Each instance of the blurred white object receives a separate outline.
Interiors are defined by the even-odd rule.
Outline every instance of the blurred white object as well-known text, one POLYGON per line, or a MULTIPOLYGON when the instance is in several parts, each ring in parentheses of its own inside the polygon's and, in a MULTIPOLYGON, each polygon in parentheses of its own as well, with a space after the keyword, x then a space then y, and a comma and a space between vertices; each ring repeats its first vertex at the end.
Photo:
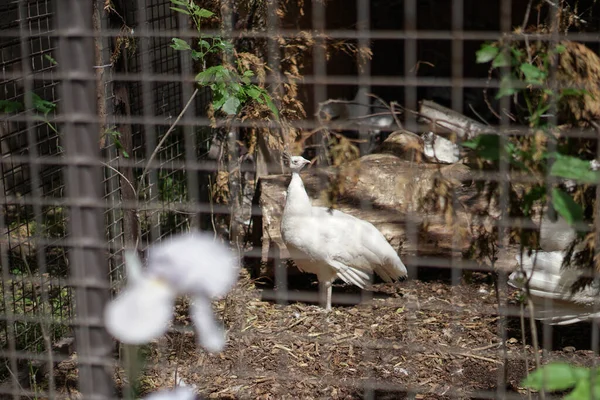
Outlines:
POLYGON ((195 392, 191 388, 187 387, 176 387, 178 388, 162 390, 152 393, 143 399, 147 400, 194 400, 197 398, 195 392))
MULTIPOLYGON (((552 324, 563 325, 570 324, 595 318, 600 310, 599 293, 597 285, 593 284, 583 289, 573 293, 571 289, 573 285, 584 274, 582 270, 575 268, 562 268, 567 248, 576 239, 576 232, 563 217, 558 216, 554 223, 545 215, 541 221, 540 232, 540 250, 528 256, 524 254, 522 260, 519 255, 515 258, 523 267, 509 275, 508 284, 514 287, 525 290, 525 283, 529 278, 529 290, 534 307, 535 318, 552 324), (593 308, 596 301, 596 309, 593 308)), ((580 243, 575 247, 574 252, 582 250, 584 244, 580 243)))
POLYGON ((230 249, 214 240, 213 235, 197 232, 186 234, 178 235, 150 248, 148 252, 148 267, 143 271, 138 255, 133 252, 126 253, 126 260, 128 280, 127 286, 118 297, 108 304, 105 311, 105 321, 109 333, 122 342, 129 344, 142 344, 157 338, 164 334, 172 318, 174 301, 178 295, 189 295, 191 299, 191 318, 195 325, 199 344, 210 352, 217 352, 222 350, 225 344, 224 330, 214 319, 211 307, 211 300, 225 296, 234 285, 238 275, 238 260, 230 249))
POLYGON ((431 162, 452 164, 458 162, 460 158, 460 149, 458 145, 443 137, 437 135, 432 132, 428 132, 421 135, 424 143, 424 156, 431 162))
POLYGON ((194 385, 190 386, 186 385, 182 379, 179 379, 175 388, 162 390, 152 393, 144 398, 144 400, 195 400, 197 397, 194 390, 194 385))
POLYGON ((370 281, 373 272, 377 273, 384 281, 389 282, 407 276, 407 270, 396 252, 377 228, 370 223, 337 210, 333 210, 323 207, 313 207, 305 189, 299 173, 310 161, 298 156, 286 156, 285 160, 292 171, 292 178, 288 188, 286 201, 281 222, 281 234, 293 260, 301 271, 316 274, 320 284, 321 299, 327 310, 331 310, 332 282, 338 278, 362 288, 370 281))
POLYGON ((522 260, 519 256, 515 256, 522 266, 524 273, 520 270, 514 272, 509 276, 508 283, 515 288, 524 289, 525 283, 529 278, 529 290, 534 307, 534 315, 536 319, 542 320, 554 325, 565 325, 592 319, 600 316, 600 303, 598 297, 598 288, 595 283, 573 294, 571 286, 583 275, 583 271, 575 268, 562 268, 565 252, 561 251, 538 251, 529 256, 524 254, 522 260))

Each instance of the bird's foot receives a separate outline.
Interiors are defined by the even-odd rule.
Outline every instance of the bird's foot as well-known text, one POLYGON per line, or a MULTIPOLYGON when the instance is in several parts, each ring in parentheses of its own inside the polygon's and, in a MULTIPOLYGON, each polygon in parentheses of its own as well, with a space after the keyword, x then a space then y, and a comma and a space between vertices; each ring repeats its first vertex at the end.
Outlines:
POLYGON ((317 313, 323 314, 327 314, 331 312, 332 310, 331 308, 327 308, 323 306, 319 305, 314 305, 313 307, 313 311, 317 313))

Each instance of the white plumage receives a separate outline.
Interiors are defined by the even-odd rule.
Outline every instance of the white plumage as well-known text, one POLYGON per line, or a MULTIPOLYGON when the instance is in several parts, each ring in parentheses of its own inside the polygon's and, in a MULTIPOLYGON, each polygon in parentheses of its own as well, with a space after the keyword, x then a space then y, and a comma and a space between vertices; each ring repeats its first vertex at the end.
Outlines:
MULTIPOLYGON (((593 285, 572 294, 571 285, 582 275, 582 271, 570 268, 565 269, 561 268, 565 255, 563 251, 548 252, 538 251, 534 267, 535 252, 531 256, 523 255, 522 265, 525 275, 519 271, 513 272, 509 277, 509 284, 514 287, 523 289, 526 279, 530 277, 529 284, 529 290, 534 308, 534 317, 554 325, 565 325, 592 319, 600 316, 600 308, 598 302, 598 288, 593 285), (593 309, 596 302, 596 310, 593 309)), ((517 261, 521 257, 517 256, 517 261)))
POLYGON ((313 207, 305 189, 299 171, 310 162, 302 157, 286 157, 292 172, 292 178, 287 191, 287 197, 281 222, 282 238, 288 249, 293 260, 301 271, 316 274, 320 284, 321 303, 325 303, 326 310, 331 310, 332 282, 338 278, 362 288, 370 281, 373 272, 377 273, 384 281, 390 282, 407 276, 407 270, 397 254, 384 237, 372 224, 337 210, 332 210, 322 207, 313 207))
POLYGON ((534 308, 534 317, 554 325, 565 325, 592 319, 600 316, 600 302, 598 287, 593 284, 583 289, 573 293, 571 289, 573 284, 585 273, 577 268, 562 268, 563 262, 566 255, 565 249, 575 237, 575 232, 564 219, 560 218, 555 222, 545 219, 541 223, 540 247, 543 249, 529 255, 523 254, 522 261, 520 256, 515 257, 523 268, 512 273, 509 277, 508 284, 519 289, 525 289, 525 282, 529 279, 529 290, 534 308))

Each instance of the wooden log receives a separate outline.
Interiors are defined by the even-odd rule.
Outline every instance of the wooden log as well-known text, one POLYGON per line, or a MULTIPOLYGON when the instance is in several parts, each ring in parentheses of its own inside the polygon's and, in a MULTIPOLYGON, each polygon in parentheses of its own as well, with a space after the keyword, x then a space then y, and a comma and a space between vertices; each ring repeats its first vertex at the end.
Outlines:
MULTIPOLYGON (((431 266, 450 267, 452 259, 459 259, 461 266, 474 269, 488 267, 492 264, 482 265, 461 257, 479 237, 480 230, 471 228, 483 225, 489 228, 499 213, 488 205, 484 195, 479 194, 471 181, 471 171, 466 165, 459 163, 448 165, 418 163, 407 159, 420 159, 422 152, 418 148, 418 137, 409 135, 401 139, 402 133, 397 133, 392 141, 396 145, 388 144, 379 149, 382 153, 367 155, 349 164, 345 170, 355 171, 341 180, 346 188, 335 207, 339 210, 373 223, 383 234, 407 265, 427 264, 431 266)), ((251 241, 255 255, 260 248, 260 257, 248 257, 246 262, 255 275, 274 276, 274 260, 288 258, 289 254, 281 238, 280 220, 291 175, 272 175, 260 178, 253 203, 262 213, 253 217, 253 234, 251 241)), ((330 184, 335 182, 337 172, 332 168, 306 170, 301 174, 305 187, 315 206, 327 206, 324 194, 330 184)), ((515 265, 516 248, 503 250, 495 264, 497 268, 512 270, 515 265)))
POLYGON ((432 132, 448 138, 454 133, 460 140, 466 140, 485 133, 497 133, 494 128, 481 123, 463 115, 453 110, 440 105, 432 101, 427 100, 423 100, 420 105, 419 113, 422 123, 429 123, 432 132))

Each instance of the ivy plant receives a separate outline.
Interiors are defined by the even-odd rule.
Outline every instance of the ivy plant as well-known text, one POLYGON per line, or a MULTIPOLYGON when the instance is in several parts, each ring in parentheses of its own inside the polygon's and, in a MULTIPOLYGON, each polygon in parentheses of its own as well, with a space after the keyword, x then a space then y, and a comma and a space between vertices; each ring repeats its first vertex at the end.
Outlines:
POLYGON ((527 376, 522 382, 522 386, 531 389, 539 391, 543 390, 549 392, 568 392, 562 397, 566 400, 590 400, 600 398, 600 372, 596 369, 573 366, 569 364, 560 362, 555 362, 542 366, 527 376))
POLYGON ((254 75, 252 70, 244 68, 237 59, 232 44, 219 36, 203 34, 202 29, 203 20, 213 17, 214 13, 198 5, 193 1, 171 0, 173 5, 171 9, 177 12, 187 15, 191 18, 199 36, 194 40, 192 45, 180 38, 172 38, 171 47, 176 50, 190 52, 192 59, 201 63, 202 71, 194 78, 199 85, 211 87, 212 95, 212 105, 215 111, 221 111, 230 116, 237 115, 246 104, 254 101, 260 104, 266 104, 275 117, 279 117, 278 111, 269 94, 265 89, 253 83, 251 79, 254 75), (210 54, 219 55, 222 61, 228 56, 234 60, 234 66, 223 63, 206 68, 207 58, 210 54))
MULTIPOLYGON (((521 210, 524 216, 529 216, 535 203, 550 200, 552 207, 572 225, 583 221, 583 209, 570 195, 558 187, 550 188, 551 198, 546 200, 547 191, 544 177, 549 174, 554 177, 574 180, 578 184, 592 183, 600 181, 600 172, 591 170, 589 161, 564 153, 558 145, 558 151, 549 152, 543 141, 532 140, 524 146, 525 139, 505 140, 502 146, 500 136, 492 134, 478 136, 462 144, 472 150, 481 159, 493 162, 506 161, 512 168, 538 177, 539 181, 528 188, 522 198, 521 210)), ((572 88, 551 89, 548 80, 552 58, 561 55, 565 50, 565 46, 561 44, 536 53, 535 62, 531 62, 531 56, 515 45, 503 45, 499 42, 483 44, 476 54, 476 63, 489 63, 492 70, 500 70, 501 74, 499 89, 496 95, 496 99, 508 96, 519 96, 524 100, 525 108, 524 120, 533 131, 541 132, 547 141, 558 141, 549 133, 554 128, 548 117, 548 110, 565 96, 584 96, 586 91, 572 88)))

